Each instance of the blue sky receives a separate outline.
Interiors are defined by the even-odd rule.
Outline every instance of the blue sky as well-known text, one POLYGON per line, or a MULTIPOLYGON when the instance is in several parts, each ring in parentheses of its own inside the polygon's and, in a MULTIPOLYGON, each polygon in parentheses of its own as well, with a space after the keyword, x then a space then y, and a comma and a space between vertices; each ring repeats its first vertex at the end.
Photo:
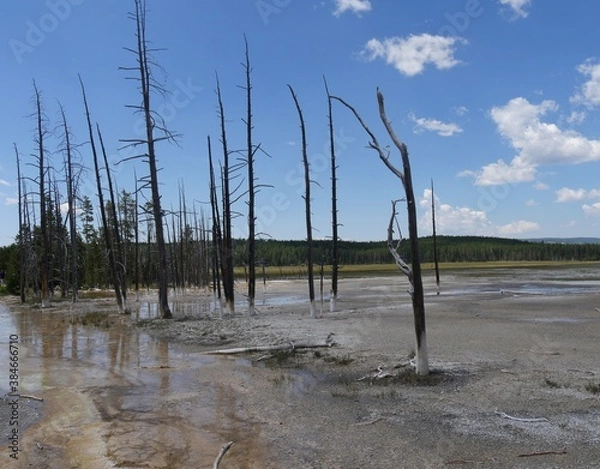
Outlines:
MULTIPOLYGON (((273 187, 262 189, 257 198, 258 229, 277 239, 304 239, 299 120, 286 84, 294 86, 305 115, 313 181, 313 222, 317 239, 330 236, 327 106, 322 80, 325 74, 331 91, 353 104, 384 145, 390 143, 379 120, 375 92, 379 86, 385 97, 388 116, 410 151, 422 235, 431 234, 429 179, 435 179, 438 233, 526 238, 548 236, 597 236, 600 232, 600 47, 596 38, 600 3, 547 0, 436 0, 424 1, 354 0, 149 0, 148 37, 161 51, 154 55, 164 69, 155 73, 171 95, 154 99, 155 108, 162 111, 171 129, 182 134, 178 145, 160 144, 158 153, 164 208, 177 205, 178 185, 183 184, 190 203, 209 214, 206 137, 211 134, 215 153, 219 153, 214 72, 219 74, 227 116, 230 148, 244 147, 244 92, 237 86, 243 84, 244 33, 248 38, 253 68, 255 139, 272 157, 258 155, 256 168, 260 183, 273 187)), ((85 80, 92 117, 101 127, 119 189, 134 190, 134 171, 143 176, 147 168, 141 161, 115 164, 131 154, 120 150, 120 139, 139 137, 139 120, 125 105, 139 103, 135 85, 119 67, 133 65, 133 57, 123 49, 134 44, 134 24, 127 17, 134 0, 64 0, 28 1, 6 0, 0 8, 0 59, 3 85, 0 90, 0 245, 12 242, 18 226, 16 172, 13 142, 18 145, 24 165, 33 163, 32 79, 42 92, 50 135, 47 143, 59 183, 63 158, 55 131, 58 120, 58 101, 63 105, 79 150, 79 161, 92 168, 77 74, 85 80)), ((340 237, 350 240, 377 240, 385 238, 391 200, 403 196, 402 186, 367 147, 368 138, 347 110, 336 104, 334 115, 338 144, 340 237)), ((79 191, 96 199, 92 171, 84 173, 79 191)), ((236 235, 245 236, 245 203, 237 203, 236 235)), ((34 177, 34 167, 24 166, 25 175, 34 177)), ((392 161, 400 167, 400 155, 391 152, 392 161)))

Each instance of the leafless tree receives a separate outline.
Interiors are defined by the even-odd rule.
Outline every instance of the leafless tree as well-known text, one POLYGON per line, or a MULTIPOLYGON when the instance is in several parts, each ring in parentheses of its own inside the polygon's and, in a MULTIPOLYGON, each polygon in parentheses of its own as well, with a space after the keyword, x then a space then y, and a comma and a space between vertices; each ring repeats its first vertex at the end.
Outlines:
POLYGON ((25 295, 26 271, 27 273, 26 262, 27 256, 25 248, 24 211, 23 213, 24 206, 22 196, 22 186, 21 169, 19 152, 16 143, 13 143, 16 158, 17 170, 18 196, 19 228, 18 236, 19 256, 20 257, 19 264, 19 294, 21 303, 25 303, 26 298, 25 295))
POLYGON ((228 147, 224 108, 219 80, 217 75, 216 82, 221 134, 221 141, 223 153, 222 180, 222 199, 223 219, 221 259, 223 288, 225 299, 227 312, 231 314, 235 313, 234 294, 234 280, 233 261, 234 257, 233 248, 232 223, 232 205, 230 184, 231 178, 230 151, 228 147))
POLYGON ((438 256, 437 241, 436 222, 435 201, 434 184, 432 178, 431 183, 432 211, 432 231, 433 253, 435 275, 437 290, 437 295, 441 294, 440 293, 440 277, 438 256))
POLYGON ((252 135, 253 128, 252 119, 252 98, 251 67, 247 37, 244 37, 245 43, 245 62, 243 65, 245 70, 246 84, 244 88, 246 92, 247 112, 245 120, 247 137, 246 160, 248 179, 248 256, 247 260, 248 268, 248 316, 255 315, 256 268, 255 241, 256 216, 255 218, 255 197, 256 193, 254 167, 254 156, 259 147, 254 145, 252 135))
MULTIPOLYGON (((408 216, 408 223, 411 258, 411 266, 404 262, 392 246, 390 246, 390 251, 394 257, 399 269, 408 276, 411 287, 410 292, 412 299, 417 350, 416 355, 416 374, 425 375, 429 373, 425 320, 425 311, 420 259, 419 255, 416 204, 413 188, 409 157, 407 147, 396 135, 385 113, 384 100, 383 94, 377 89, 377 98, 380 118, 386 130, 392 141, 401 154, 403 170, 396 168, 389 159, 389 151, 381 146, 373 132, 369 129, 356 110, 344 100, 338 97, 332 97, 348 108, 354 115, 371 139, 367 147, 376 151, 384 165, 402 182, 405 191, 408 216)), ((395 218, 395 203, 393 203, 392 218, 388 227, 388 242, 390 242, 390 229, 393 234, 393 222, 395 218)))
POLYGON ((49 269, 50 245, 47 222, 47 196, 45 184, 46 180, 45 139, 47 132, 44 123, 41 94, 34 80, 33 84, 35 105, 36 133, 35 141, 37 153, 35 157, 37 161, 38 173, 38 191, 40 214, 40 225, 41 251, 39 255, 39 267, 41 290, 41 307, 46 308, 51 306, 51 293, 49 289, 49 278, 50 274, 49 269))
POLYGON ((134 178, 135 190, 134 203, 135 207, 134 214, 134 244, 135 242, 134 251, 134 268, 135 284, 136 302, 139 298, 139 292, 140 274, 139 270, 140 265, 139 246, 139 208, 139 192, 137 175, 134 170, 134 178))
POLYGON ((103 233, 105 246, 109 263, 109 268, 115 293, 116 302, 120 313, 125 313, 125 306, 123 302, 121 285, 116 263, 115 252, 111 237, 109 225, 106 214, 106 207, 104 199, 99 160, 89 108, 83 80, 79 77, 82 92, 91 150, 94 164, 94 168, 96 179, 97 196, 99 203, 99 207, 102 223, 103 233))
POLYGON ((70 243, 70 284, 72 299, 73 302, 77 302, 79 286, 78 278, 77 232, 76 205, 77 198, 76 189, 76 178, 74 169, 73 152, 73 147, 71 141, 71 133, 67 123, 66 114, 63 107, 60 105, 60 111, 64 136, 64 150, 66 158, 65 166, 66 172, 67 199, 70 243))
POLYGON ((149 56, 158 49, 151 49, 146 34, 146 18, 147 12, 145 0, 135 0, 135 12, 129 15, 134 20, 136 28, 136 43, 135 48, 125 48, 134 55, 137 63, 134 67, 122 67, 123 70, 136 72, 142 103, 127 106, 143 116, 145 128, 145 138, 125 139, 121 140, 129 147, 144 146, 145 152, 135 158, 145 158, 149 167, 149 182, 151 193, 151 208, 154 220, 154 226, 158 259, 157 279, 159 294, 159 313, 161 318, 166 319, 173 318, 168 301, 168 272, 167 251, 164 236, 163 212, 161 206, 161 198, 159 188, 156 143, 163 141, 176 142, 176 135, 167 129, 164 119, 152 108, 152 96, 153 92, 164 94, 166 90, 154 79, 153 70, 157 66, 149 56))
POLYGON ((337 202, 337 177, 336 173, 337 169, 336 163, 335 144, 332 105, 332 98, 327 83, 324 77, 324 83, 328 101, 328 115, 329 127, 330 149, 331 173, 331 195, 332 229, 332 272, 330 302, 330 312, 335 312, 337 308, 338 282, 338 273, 339 269, 338 254, 338 217, 337 202))
POLYGON ((219 313, 219 317, 222 318, 221 291, 221 277, 222 265, 223 243, 221 231, 221 222, 219 210, 214 168, 212 157, 212 151, 210 135, 207 139, 209 164, 210 184, 210 197, 212 221, 212 229, 213 275, 213 292, 216 296, 217 308, 219 313))
POLYGON ((305 211, 307 238, 307 266, 308 274, 309 296, 311 318, 318 318, 315 300, 313 262, 313 245, 311 215, 311 206, 310 187, 311 183, 310 174, 310 167, 307 152, 306 129, 303 114, 297 97, 292 87, 288 85, 290 91, 296 107, 299 116, 300 122, 302 145, 302 158, 305 176, 305 193, 303 197, 305 201, 305 211))
POLYGON ((112 245, 115 257, 115 265, 119 282, 119 286, 123 303, 124 310, 127 310, 127 281, 126 264, 122 244, 122 239, 119 221, 117 211, 118 206, 113 185, 111 171, 108 160, 107 154, 99 124, 96 124, 96 129, 102 153, 108 186, 108 191, 112 210, 110 211, 111 219, 111 227, 112 245))

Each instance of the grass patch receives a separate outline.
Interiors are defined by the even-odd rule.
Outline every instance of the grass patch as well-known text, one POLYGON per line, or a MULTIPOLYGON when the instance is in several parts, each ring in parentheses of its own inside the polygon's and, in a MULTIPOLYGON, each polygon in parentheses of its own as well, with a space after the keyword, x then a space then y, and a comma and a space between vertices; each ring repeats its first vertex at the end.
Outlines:
MULTIPOLYGON (((564 268, 583 267, 593 265, 598 265, 598 261, 490 261, 486 262, 448 262, 439 264, 440 269, 445 271, 479 269, 533 268, 564 268)), ((399 271, 394 263, 388 264, 374 264, 346 265, 340 266, 339 274, 341 278, 348 278, 362 276, 378 276, 395 275, 399 271)), ((307 267, 302 265, 294 266, 266 266, 265 271, 268 278, 305 278, 307 274, 307 267)), ((234 267, 235 278, 245 278, 246 273, 243 267, 234 267)), ((423 271, 433 270, 433 263, 422 263, 423 271)), ((324 265, 324 276, 331 276, 331 266, 324 265)), ((314 272, 315 276, 319 276, 319 267, 315 265, 314 272)))
POLYGON ((406 369, 401 371, 396 375, 380 379, 374 378, 370 379, 367 381, 370 385, 379 386, 401 385, 416 386, 435 386, 445 384, 456 379, 456 376, 440 371, 432 371, 427 375, 418 375, 413 369, 406 369))
POLYGON ((325 362, 336 364, 342 366, 346 366, 353 362, 355 358, 352 358, 349 354, 340 357, 336 356, 325 356, 324 359, 325 362))
POLYGON ((265 363, 270 367, 283 366, 290 366, 295 367, 299 365, 297 362, 290 364, 290 360, 295 360, 301 355, 305 354, 305 351, 294 349, 287 350, 281 350, 274 353, 267 359, 265 363))
POLYGON ((587 391, 596 395, 600 394, 600 384, 592 383, 594 382, 590 382, 585 385, 586 392, 587 391))

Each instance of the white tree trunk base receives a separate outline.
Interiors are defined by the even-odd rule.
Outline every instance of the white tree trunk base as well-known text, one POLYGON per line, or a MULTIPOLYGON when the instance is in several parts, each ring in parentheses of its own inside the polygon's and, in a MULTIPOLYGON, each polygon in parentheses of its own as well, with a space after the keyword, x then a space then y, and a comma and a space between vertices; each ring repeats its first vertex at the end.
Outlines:
POLYGON ((337 311, 337 296, 333 294, 331 294, 329 304, 329 309, 330 313, 333 313, 337 311))
POLYGON ((310 310, 311 318, 318 318, 318 315, 316 305, 314 300, 310 301, 310 310))
POLYGON ((429 375, 428 355, 427 342, 425 333, 422 333, 421 338, 421 348, 417 347, 417 350, 415 360, 416 365, 415 370, 416 374, 421 375, 429 375))

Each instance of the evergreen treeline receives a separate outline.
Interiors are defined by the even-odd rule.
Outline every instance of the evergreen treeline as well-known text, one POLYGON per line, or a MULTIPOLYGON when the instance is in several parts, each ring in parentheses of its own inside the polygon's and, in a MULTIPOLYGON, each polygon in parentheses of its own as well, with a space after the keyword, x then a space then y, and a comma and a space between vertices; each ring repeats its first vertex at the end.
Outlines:
MULTIPOLYGON (((439 262, 533 261, 600 261, 600 244, 566 244, 487 237, 465 236, 437 236, 439 262)), ((183 240, 168 245, 169 261, 173 282, 176 278, 189 286, 204 286, 209 284, 211 279, 208 264, 209 249, 207 240, 193 236, 193 231, 189 225, 184 231, 183 240), (181 265, 182 258, 186 262, 181 265)), ((84 220, 82 236, 78 239, 79 274, 82 288, 107 288, 111 286, 110 273, 101 241, 101 230, 93 226, 88 204, 84 204, 82 216, 84 220)), ((130 265, 136 265, 134 256, 137 248, 139 266, 137 278, 135 268, 128 268, 128 284, 135 285, 138 281, 141 288, 154 287, 156 275, 155 250, 152 242, 141 241, 136 248, 131 224, 125 224, 126 256, 130 265)), ((258 240, 256 247, 258 263, 273 266, 305 265, 306 242, 302 240, 258 240)), ((393 260, 384 241, 370 242, 338 241, 339 265, 391 264, 393 260)), ((16 243, 10 246, 0 248, 0 270, 5 273, 4 281, 9 292, 19 294, 19 247, 16 243)), ((323 262, 327 265, 332 264, 331 240, 314 240, 314 258, 317 265, 323 262)), ((51 268, 53 283, 58 291, 66 291, 67 285, 60 277, 62 256, 55 254, 51 268)), ((234 240, 234 267, 244 267, 246 259, 246 240, 234 240)), ((421 262, 433 262, 433 238, 420 238, 421 262)), ((66 251, 65 236, 57 235, 54 253, 66 251)), ((409 261, 408 242, 402 242, 400 248, 401 254, 409 261)), ((128 194, 122 192, 122 204, 132 203, 128 194)), ((35 270, 35 263, 30 263, 31 267, 35 270)), ((51 225, 56 221, 50 219, 51 225)), ((150 238, 152 230, 149 226, 150 238)))
MULTIPOLYGON (((600 244, 566 244, 524 241, 515 239, 469 236, 437 236, 439 262, 475 262, 498 261, 559 261, 576 260, 587 261, 600 260, 600 244)), ((347 265, 376 264, 388 264, 393 262, 385 241, 357 242, 339 240, 338 244, 340 264, 347 265)), ((282 266, 304 264, 306 242, 295 241, 261 240, 257 244, 257 257, 264 260, 268 265, 282 266)), ((315 259, 319 261, 324 258, 327 265, 331 260, 331 241, 327 240, 314 240, 315 259)), ((424 236, 419 242, 422 262, 433 262, 433 238, 424 236)), ((400 246, 400 253, 405 259, 410 260, 408 241, 403 241, 400 246)))

